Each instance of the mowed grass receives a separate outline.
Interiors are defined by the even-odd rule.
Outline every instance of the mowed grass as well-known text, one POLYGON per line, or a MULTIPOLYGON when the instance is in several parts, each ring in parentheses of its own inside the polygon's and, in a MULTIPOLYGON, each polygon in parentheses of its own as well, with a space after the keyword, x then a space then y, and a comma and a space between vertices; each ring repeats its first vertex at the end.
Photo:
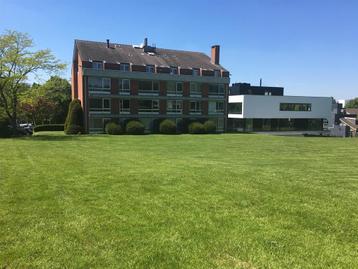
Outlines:
POLYGON ((29 138, 0 140, 0 268, 247 268, 358 268, 358 139, 286 137, 235 134, 166 136, 162 135, 134 136, 64 136, 58 133, 40 135, 29 138))

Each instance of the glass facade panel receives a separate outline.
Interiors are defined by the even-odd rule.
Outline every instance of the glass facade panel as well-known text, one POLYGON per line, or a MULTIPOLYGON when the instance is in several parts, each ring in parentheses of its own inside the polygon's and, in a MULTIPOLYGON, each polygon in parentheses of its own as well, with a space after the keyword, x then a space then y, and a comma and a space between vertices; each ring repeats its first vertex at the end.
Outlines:
POLYGON ((228 106, 228 113, 231 114, 242 114, 242 104, 241 102, 239 103, 229 103, 228 106))
POLYGON ((280 103, 280 111, 311 111, 311 104, 309 103, 280 103))

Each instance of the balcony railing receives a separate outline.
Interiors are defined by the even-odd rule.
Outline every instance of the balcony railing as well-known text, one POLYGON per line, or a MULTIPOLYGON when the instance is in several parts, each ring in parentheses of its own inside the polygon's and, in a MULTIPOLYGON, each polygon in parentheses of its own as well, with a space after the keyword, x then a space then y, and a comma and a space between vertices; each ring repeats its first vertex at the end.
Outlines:
POLYGON ((139 89, 138 92, 139 95, 143 95, 158 96, 159 94, 159 90, 153 90, 143 89, 139 89))

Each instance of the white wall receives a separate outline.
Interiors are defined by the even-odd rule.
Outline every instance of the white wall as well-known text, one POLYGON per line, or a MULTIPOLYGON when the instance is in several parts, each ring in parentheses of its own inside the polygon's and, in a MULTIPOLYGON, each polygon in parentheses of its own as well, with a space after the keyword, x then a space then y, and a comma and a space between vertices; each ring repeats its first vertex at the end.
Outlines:
POLYGON ((233 103, 242 102, 243 106, 243 110, 241 115, 237 114, 229 114, 228 118, 303 118, 301 119, 310 118, 322 118, 328 120, 328 126, 333 126, 334 118, 332 111, 332 103, 333 99, 330 97, 314 97, 292 96, 275 96, 253 95, 237 95, 235 96, 229 96, 229 103, 233 103), (311 111, 280 111, 280 103, 311 103, 311 111))

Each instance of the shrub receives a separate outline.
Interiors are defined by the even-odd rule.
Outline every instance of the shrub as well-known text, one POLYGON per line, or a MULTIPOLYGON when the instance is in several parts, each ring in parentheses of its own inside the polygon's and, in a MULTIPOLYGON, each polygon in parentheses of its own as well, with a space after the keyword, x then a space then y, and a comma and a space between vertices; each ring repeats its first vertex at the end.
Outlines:
POLYGON ((78 125, 68 125, 66 132, 66 134, 70 135, 77 134, 82 134, 83 132, 83 127, 78 125))
POLYGON ((166 119, 160 123, 160 133, 165 134, 175 134, 176 132, 176 125, 172 120, 166 119))
POLYGON ((110 135, 119 135, 123 133, 123 131, 120 125, 114 122, 110 122, 106 124, 105 129, 106 133, 110 135))
POLYGON ((82 134, 83 130, 83 112, 80 101, 77 99, 75 99, 71 101, 65 123, 64 128, 65 133, 67 134, 74 134, 68 131, 71 127, 73 131, 73 128, 77 129, 76 128, 79 126, 81 131, 80 131, 82 134), (78 126, 76 127, 72 127, 74 126, 78 126))
POLYGON ((8 125, 9 125, 9 121, 6 119, 0 119, 0 137, 3 138, 10 137, 12 134, 12 132, 8 125))
POLYGON ((204 134, 205 132, 205 128, 203 124, 199 122, 192 122, 189 126, 188 130, 190 134, 204 134))
POLYGON ((126 128, 126 133, 131 134, 137 135, 144 134, 145 127, 144 126, 140 121, 131 121, 127 123, 126 128))
POLYGON ((216 125, 213 121, 207 120, 206 122, 205 120, 204 126, 206 133, 216 133, 216 125))
POLYGON ((46 124, 44 125, 38 125, 34 127, 34 132, 47 131, 64 131, 64 124, 46 124))

